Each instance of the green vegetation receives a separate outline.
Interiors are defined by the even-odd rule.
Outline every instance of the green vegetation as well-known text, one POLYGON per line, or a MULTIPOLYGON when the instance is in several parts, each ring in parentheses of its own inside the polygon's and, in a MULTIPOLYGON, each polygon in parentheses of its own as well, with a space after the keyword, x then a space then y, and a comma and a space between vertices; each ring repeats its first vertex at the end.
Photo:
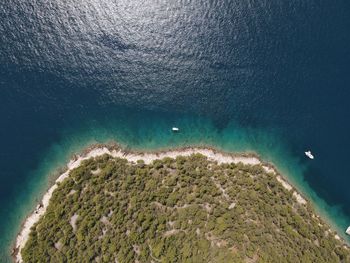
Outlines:
POLYGON ((135 164, 130 163, 123 159, 113 158, 107 155, 85 161, 81 166, 70 172, 70 177, 63 181, 55 191, 46 213, 32 229, 31 236, 22 252, 24 262, 194 262, 327 262, 350 262, 350 251, 341 241, 336 240, 325 224, 321 222, 309 205, 300 205, 294 198, 276 179, 275 175, 266 172, 260 165, 254 166, 227 164, 219 165, 198 154, 190 157, 166 158, 147 165, 140 161, 135 164))

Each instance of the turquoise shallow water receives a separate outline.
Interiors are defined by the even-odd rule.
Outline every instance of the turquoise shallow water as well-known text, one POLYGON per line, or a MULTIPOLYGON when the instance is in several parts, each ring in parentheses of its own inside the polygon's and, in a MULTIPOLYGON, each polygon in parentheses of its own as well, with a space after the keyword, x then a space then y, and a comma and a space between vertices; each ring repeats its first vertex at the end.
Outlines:
POLYGON ((297 157, 292 154, 277 131, 264 132, 260 130, 245 129, 232 122, 224 129, 218 130, 209 119, 191 116, 180 115, 176 117, 165 116, 150 119, 146 122, 142 121, 141 115, 133 121, 125 122, 124 118, 116 122, 111 121, 104 125, 93 123, 81 125, 81 130, 66 129, 61 134, 61 138, 54 144, 40 157, 41 161, 37 169, 28 172, 30 175, 25 183, 21 185, 21 191, 12 202, 18 207, 9 216, 10 220, 6 226, 7 231, 3 232, 5 236, 2 240, 1 246, 8 251, 10 245, 19 229, 19 224, 23 219, 34 207, 44 192, 59 174, 58 168, 64 167, 74 153, 79 153, 88 146, 98 143, 110 143, 117 142, 127 149, 151 151, 186 146, 206 146, 229 152, 256 152, 265 161, 273 163, 284 176, 314 203, 315 207, 340 234, 344 238, 350 239, 343 234, 343 230, 349 221, 347 217, 336 207, 331 207, 321 200, 303 179, 309 163, 302 155, 297 157), (180 133, 174 133, 170 130, 173 125, 181 128, 180 133), (130 132, 130 126, 137 133, 130 132))

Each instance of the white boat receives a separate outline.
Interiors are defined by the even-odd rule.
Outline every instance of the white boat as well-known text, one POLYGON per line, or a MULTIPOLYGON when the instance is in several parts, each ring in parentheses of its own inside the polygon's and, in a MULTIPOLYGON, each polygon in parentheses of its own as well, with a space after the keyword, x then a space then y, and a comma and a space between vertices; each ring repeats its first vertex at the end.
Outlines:
POLYGON ((350 226, 349 226, 346 231, 346 234, 350 235, 350 226))
POLYGON ((172 131, 177 132, 179 131, 179 128, 175 127, 172 127, 172 131))
POLYGON ((311 159, 314 159, 314 157, 311 152, 310 150, 308 151, 307 152, 306 150, 305 155, 311 159))

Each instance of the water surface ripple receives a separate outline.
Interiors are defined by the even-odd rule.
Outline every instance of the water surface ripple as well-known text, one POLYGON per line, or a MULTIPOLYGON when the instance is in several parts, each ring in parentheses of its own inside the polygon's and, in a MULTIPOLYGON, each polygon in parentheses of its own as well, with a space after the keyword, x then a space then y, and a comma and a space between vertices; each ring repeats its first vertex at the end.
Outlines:
POLYGON ((82 2, 61 0, 0 1, 0 144, 2 148, 0 155, 0 261, 9 261, 8 249, 23 218, 48 184, 50 174, 69 159, 70 154, 93 142, 117 140, 127 146, 141 149, 194 144, 210 144, 226 150, 255 150, 267 160, 274 161, 290 178, 301 187, 338 228, 343 229, 350 221, 349 169, 350 125, 349 101, 350 97, 350 2, 343 0, 330 3, 323 1, 215 1, 87 0, 82 2), (309 147, 317 157, 312 163, 304 158, 303 151, 309 147), (175 137, 168 129, 175 124, 183 131, 175 137))

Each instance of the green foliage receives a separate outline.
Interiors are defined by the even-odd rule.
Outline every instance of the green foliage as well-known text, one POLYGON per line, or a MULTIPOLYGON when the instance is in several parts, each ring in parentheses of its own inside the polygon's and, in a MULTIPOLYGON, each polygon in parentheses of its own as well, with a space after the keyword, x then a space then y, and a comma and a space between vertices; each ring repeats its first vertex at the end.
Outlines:
POLYGON ((328 227, 315 216, 311 207, 298 204, 292 197, 291 193, 282 187, 273 174, 265 172, 261 165, 225 164, 221 165, 208 161, 203 155, 198 154, 188 157, 166 158, 147 165, 141 160, 135 164, 106 155, 85 161, 81 166, 70 172, 70 177, 63 181, 54 192, 48 208, 45 214, 32 229, 29 239, 21 253, 25 262, 124 262, 279 262, 350 262, 350 251, 328 231, 328 227))

